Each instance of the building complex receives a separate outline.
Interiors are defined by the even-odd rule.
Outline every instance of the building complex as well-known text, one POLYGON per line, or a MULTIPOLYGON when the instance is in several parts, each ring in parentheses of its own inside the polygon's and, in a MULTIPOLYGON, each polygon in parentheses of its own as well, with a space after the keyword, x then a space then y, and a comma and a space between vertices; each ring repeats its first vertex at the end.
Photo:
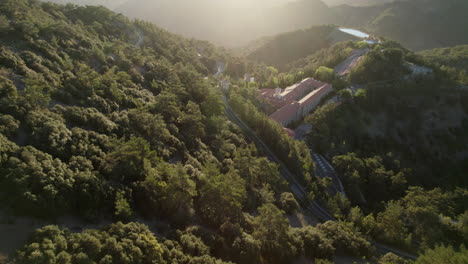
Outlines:
POLYGON ((332 91, 332 85, 322 82, 316 80, 311 78, 307 78, 300 82, 284 89, 279 88, 273 89, 261 89, 259 92, 259 97, 273 106, 276 111, 269 117, 286 127, 293 122, 301 119, 309 113, 320 103, 321 99, 332 91))

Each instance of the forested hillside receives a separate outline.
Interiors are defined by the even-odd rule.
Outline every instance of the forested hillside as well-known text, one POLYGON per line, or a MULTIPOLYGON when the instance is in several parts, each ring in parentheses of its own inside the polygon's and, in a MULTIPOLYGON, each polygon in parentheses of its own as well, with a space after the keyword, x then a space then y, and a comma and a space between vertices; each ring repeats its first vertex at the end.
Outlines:
MULTIPOLYGON (((466 74, 463 70, 463 49, 433 51, 434 56, 414 54, 397 43, 388 41, 374 47, 353 41, 309 45, 314 38, 301 33, 327 34, 334 26, 325 26, 291 33, 292 42, 280 36, 257 55, 280 68, 235 57, 207 42, 183 38, 145 21, 135 21, 102 7, 52 4, 33 0, 2 0, 0 4, 0 207, 0 245, 14 244, 18 251, 7 251, 0 247, 0 263, 19 264, 85 263, 90 264, 178 263, 191 264, 214 263, 331 263, 337 255, 358 261, 362 260, 385 264, 410 262, 391 253, 381 256, 382 248, 375 241, 421 256, 415 263, 429 263, 432 259, 466 260, 466 252, 468 216, 466 211, 467 115, 466 74), (341 103, 322 107, 306 119, 314 128, 307 141, 313 149, 330 157, 345 186, 346 194, 330 192, 331 178, 317 176, 310 151, 304 142, 288 137, 281 126, 265 116, 257 97, 258 87, 287 86, 306 77, 314 77, 334 84, 336 94, 345 98, 341 103), (331 69, 357 49, 371 50, 346 80, 337 78, 331 69), (261 146, 223 109, 229 104, 267 147, 261 146), (34 231, 16 246, 23 218, 34 222, 34 231), (410 63, 433 68, 433 75, 411 77, 410 63), (310 200, 334 217, 329 222, 309 211, 310 200), (284 176, 286 167, 305 195, 299 197, 284 176), (233 87, 223 95, 219 86, 220 79, 229 79, 233 87), (363 85, 355 94, 344 88, 351 83, 363 85), (257 82, 244 82, 244 73, 251 73, 257 82), (387 79, 397 79, 397 83, 381 84, 387 79), (274 153, 265 157, 266 147, 274 153)), ((325 7, 320 1, 310 1, 310 5, 320 9, 325 7)))
POLYGON ((285 25, 277 26, 278 32, 295 30, 299 28, 308 28, 313 25, 322 24, 333 24, 364 29, 375 35, 384 37, 400 42, 404 46, 413 50, 419 50, 467 44, 468 40, 467 34, 468 24, 465 17, 468 10, 468 2, 463 0, 450 0, 446 1, 436 0, 397 1, 378 5, 356 7, 345 5, 327 8, 319 5, 314 1, 303 0, 286 4, 271 20, 279 19, 285 25))
POLYGON ((46 1, 62 4, 71 3, 79 5, 101 5, 111 9, 117 8, 129 0, 48 0, 46 1))
POLYGON ((263 40, 260 45, 256 42, 252 43, 252 47, 246 47, 245 50, 251 50, 246 57, 251 60, 260 62, 277 68, 283 71, 287 68, 288 64, 313 54, 322 49, 330 47, 333 43, 349 40, 355 40, 356 38, 338 30, 336 26, 328 25, 326 26, 320 26, 312 27, 308 29, 295 31, 277 35, 263 40))
POLYGON ((442 48, 430 50, 425 50, 419 53, 421 55, 429 62, 445 71, 452 76, 452 78, 456 79, 468 86, 468 44, 463 46, 457 46, 449 48, 442 48))
MULTIPOLYGON (((290 85, 308 76, 333 83, 335 92, 328 99, 333 99, 338 104, 330 103, 319 108, 303 121, 313 127, 307 138, 311 150, 327 155, 344 185, 345 194, 321 193, 317 198, 325 203, 328 210, 338 219, 352 225, 354 229, 378 241, 414 252, 429 250, 429 255, 447 254, 447 258, 456 263, 457 259, 464 259, 455 251, 465 249, 459 246, 467 243, 468 236, 466 232, 467 220, 466 202, 468 198, 466 177, 468 160, 468 138, 466 133, 468 121, 468 91, 465 86, 466 73, 453 74, 452 70, 427 57, 416 54, 396 42, 383 39, 381 44, 371 45, 365 42, 350 41, 338 43, 292 63, 285 68, 289 70, 272 76, 280 87, 290 85), (339 77, 332 70, 355 51, 360 49, 369 51, 347 76, 339 77), (413 72, 415 68, 430 69, 424 74, 413 72), (431 250, 440 243, 450 246, 431 250)), ((262 107, 256 96, 255 87, 245 87, 239 82, 231 91, 231 104, 243 119, 265 138, 269 138, 267 131, 274 131, 264 115, 260 114, 262 107)), ((435 58, 444 59, 444 53, 459 57, 463 47, 452 51, 441 51, 439 56, 434 53, 435 58)), ((335 185, 328 177, 318 183, 323 186, 335 185)), ((400 263, 388 256, 382 263, 400 263)), ((421 263, 429 259, 424 256, 421 263)), ((276 53, 269 54, 274 57, 276 53)))
MULTIPOLYGON (((369 235, 375 239, 408 250, 422 250, 434 247, 439 243, 450 244, 455 248, 467 242, 467 219, 466 204, 467 198, 468 144, 467 129, 468 119, 466 79, 466 59, 464 46, 413 53, 396 42, 382 39, 382 43, 373 46, 363 42, 350 41, 338 43, 282 67, 288 71, 277 74, 280 87, 285 87, 305 77, 313 77, 333 84, 339 104, 329 104, 318 109, 304 121, 312 125, 312 131, 308 136, 308 142, 312 150, 322 153, 329 157, 345 187, 346 196, 328 197, 328 208, 337 218, 352 222, 359 231, 369 235), (370 50, 348 75, 340 78, 333 73, 333 69, 359 48, 370 50), (423 74, 413 73, 414 68, 430 69, 429 73, 423 74)), ((451 254, 449 249, 441 248, 428 254, 451 254)), ((272 52, 265 54, 265 58, 278 56, 272 52)), ((253 114, 246 114, 244 119, 249 120, 253 114)), ((284 45, 282 50, 288 50, 288 46, 284 45)))
MULTIPOLYGON (((365 233, 371 234, 379 240, 406 248, 431 248, 440 243, 458 246, 467 242, 466 217, 468 154, 468 138, 466 132, 468 128, 468 92, 462 82, 466 77, 459 78, 445 68, 411 52, 394 42, 383 42, 372 49, 344 81, 348 84, 334 87, 341 98, 340 104, 329 104, 319 108, 304 121, 312 125, 313 129, 307 139, 312 148, 330 157, 337 172, 343 181, 350 204, 346 205, 335 202, 332 206, 345 217, 357 218, 353 222, 365 233), (422 75, 412 73, 410 63, 433 68, 433 73, 422 75), (357 204, 361 209, 349 209, 357 204), (355 91, 344 88, 350 85, 355 91)), ((317 61, 313 55, 304 65, 303 72, 311 72, 308 68, 327 61, 317 61)), ((353 43, 341 43, 323 52, 322 57, 327 58, 326 54, 341 46, 352 48, 353 43)))
POLYGON ((383 36, 401 43, 406 47, 415 50, 419 50, 468 44, 466 33, 468 26, 465 18, 468 11, 468 2, 464 0, 424 0, 402 1, 370 0, 357 1, 285 0, 270 1, 250 0, 225 1, 205 0, 192 1, 188 0, 156 0, 152 1, 140 0, 112 1, 98 0, 94 1, 86 0, 54 0, 52 1, 71 2, 82 4, 103 4, 131 17, 148 20, 157 24, 171 31, 190 37, 208 40, 229 47, 238 47, 265 36, 309 28, 315 25, 334 24, 342 26, 360 28, 379 36, 383 36))
POLYGON ((415 1, 406 1, 389 4, 385 10, 368 22, 366 28, 376 34, 398 41, 406 47, 415 50, 420 50, 439 47, 445 47, 466 44, 468 41, 468 37, 466 33, 468 29, 468 22, 465 15, 468 11, 468 2, 463 0, 449 0, 445 1, 435 0, 417 0, 415 1))
MULTIPOLYGON (((0 251, 0 262, 4 253, 10 253, 10 263, 230 263, 286 263, 298 258, 331 259, 339 251, 358 258, 373 256, 373 248, 364 235, 342 223, 329 222, 313 227, 300 224, 293 228, 285 216, 295 217, 299 206, 279 172, 278 165, 261 156, 254 145, 249 144, 238 127, 227 120, 223 113, 221 95, 208 76, 214 75, 217 60, 226 62, 231 78, 243 76, 243 63, 205 42, 184 39, 143 21, 131 21, 102 7, 65 6, 31 0, 5 0, 0 5, 0 185, 2 232, 15 223, 17 216, 40 219, 41 223, 57 223, 61 226, 44 226, 33 233, 17 253, 0 251), (93 223, 95 228, 86 229, 60 221, 63 215, 82 223, 93 223)), ((273 130, 271 136, 277 139, 285 161, 293 163, 297 171, 306 176, 301 180, 305 187, 317 189, 312 162, 307 149, 290 139, 280 130, 273 130)), ((7 231, 0 236, 6 244, 17 233, 7 231)))
MULTIPOLYGON (((329 6, 343 5, 358 6, 369 6, 383 4, 385 3, 397 1, 397 0, 323 0, 323 2, 327 4, 329 6)), ((398 0, 400 1, 405 1, 403 0, 398 0)))

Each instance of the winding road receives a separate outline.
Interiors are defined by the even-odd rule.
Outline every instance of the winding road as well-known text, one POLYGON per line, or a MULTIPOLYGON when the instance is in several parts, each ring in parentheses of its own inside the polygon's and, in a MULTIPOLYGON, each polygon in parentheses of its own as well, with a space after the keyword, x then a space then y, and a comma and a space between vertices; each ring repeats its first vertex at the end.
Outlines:
POLYGON ((346 197, 347 197, 342 183, 331 164, 321 155, 311 151, 311 155, 314 162, 317 166, 316 167, 316 175, 322 178, 329 177, 332 181, 332 185, 331 187, 334 194, 339 193, 346 197))
MULTIPOLYGON (((246 136, 253 142, 254 142, 258 149, 262 152, 272 161, 280 165, 280 173, 283 179, 287 181, 292 192, 296 197, 304 211, 310 213, 322 222, 337 220, 331 215, 315 201, 311 201, 307 192, 285 165, 256 134, 252 129, 241 120, 231 108, 228 103, 226 96, 223 96, 224 106, 226 116, 243 131, 246 136)), ((389 246, 372 241, 373 246, 377 249, 377 252, 383 255, 387 253, 392 253, 408 259, 416 260, 417 256, 404 252, 389 246)), ((320 162, 323 162, 324 169, 320 169, 319 173, 324 173, 328 175, 334 175, 337 179, 333 168, 322 156, 312 153, 313 159, 318 161, 320 167, 320 162)), ((331 176, 334 187, 337 192, 344 192, 344 189, 340 182, 336 183, 331 176)))
POLYGON ((240 119, 230 107, 225 96, 224 95, 223 99, 225 107, 225 113, 228 118, 239 127, 240 127, 247 137, 253 142, 254 142, 258 149, 262 152, 272 161, 280 165, 280 173, 283 179, 285 179, 289 184, 290 188, 292 192, 296 197, 303 208, 305 210, 311 213, 317 218, 322 221, 331 220, 337 220, 332 216, 315 201, 310 201, 308 192, 304 188, 286 166, 270 149, 260 138, 258 138, 254 131, 240 119))
POLYGON ((335 73, 341 76, 347 75, 353 68, 357 66, 362 59, 370 50, 371 49, 360 49, 358 50, 354 50, 350 56, 345 60, 337 66, 334 68, 335 73))

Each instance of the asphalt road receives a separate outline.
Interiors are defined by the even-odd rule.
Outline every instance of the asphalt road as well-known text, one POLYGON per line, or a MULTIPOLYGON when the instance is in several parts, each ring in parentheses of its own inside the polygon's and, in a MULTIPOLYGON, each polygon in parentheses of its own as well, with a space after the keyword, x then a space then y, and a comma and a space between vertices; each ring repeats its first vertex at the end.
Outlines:
MULTIPOLYGON (((310 200, 307 192, 285 165, 269 148, 259 137, 257 137, 254 131, 240 119, 230 107, 225 96, 223 98, 226 116, 234 123, 241 128, 247 137, 253 142, 254 142, 258 149, 262 152, 272 161, 280 165, 280 173, 283 179, 285 179, 289 184, 291 191, 296 197, 304 211, 311 214, 321 221, 324 222, 331 220, 337 220, 332 216, 315 201, 310 200)), ((335 177, 339 180, 334 171, 333 167, 320 155, 312 153, 313 158, 318 162, 319 171, 318 172, 325 175, 330 175, 334 184, 336 191, 344 193, 344 189, 340 182, 336 182, 332 179, 335 177), (320 164, 321 161, 322 167, 320 164)), ((393 253, 402 257, 415 260, 418 257, 385 245, 375 242, 372 243, 380 254, 393 253)))
POLYGON ((339 193, 345 196, 346 198, 346 194, 343 186, 341 181, 337 175, 336 174, 334 169, 331 165, 323 156, 312 151, 311 150, 311 155, 316 165, 316 173, 319 177, 323 178, 327 177, 331 178, 332 182, 332 186, 331 187, 334 194, 339 193))
MULTIPOLYGON (((334 169, 328 161, 321 155, 311 150, 311 156, 313 160, 316 165, 316 175, 322 178, 328 177, 331 178, 332 182, 331 190, 334 194, 339 193, 343 194, 346 197, 345 191, 341 181, 337 175, 334 169)), ((295 131, 296 134, 294 139, 298 140, 303 141, 305 137, 312 129, 312 125, 308 124, 305 124, 298 127, 295 131)))
POLYGON ((356 66, 361 59, 361 57, 368 53, 370 49, 359 49, 361 50, 356 50, 345 60, 337 66, 334 69, 337 74, 341 76, 346 74, 350 72, 350 70, 356 66))
POLYGON ((258 149, 262 152, 272 161, 280 165, 280 173, 283 179, 285 179, 289 184, 291 190, 305 211, 309 212, 321 221, 337 220, 332 216, 315 201, 310 201, 308 193, 295 177, 289 170, 282 161, 278 158, 276 156, 262 140, 256 136, 255 132, 238 117, 230 107, 227 102, 227 99, 224 97, 225 112, 227 117, 233 122, 240 127, 248 138, 253 142, 254 142, 258 149))

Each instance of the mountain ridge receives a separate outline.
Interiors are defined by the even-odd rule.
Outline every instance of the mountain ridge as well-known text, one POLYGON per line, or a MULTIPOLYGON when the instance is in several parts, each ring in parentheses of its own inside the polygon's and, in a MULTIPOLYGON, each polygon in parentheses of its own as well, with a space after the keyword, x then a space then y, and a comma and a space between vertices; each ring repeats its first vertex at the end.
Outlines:
MULTIPOLYGON (((380 1, 374 5, 360 6, 339 5, 330 7, 320 0, 279 1, 274 3, 267 3, 263 1, 247 2, 222 2, 211 0, 206 0, 194 2, 185 0, 170 1, 166 0, 158 0, 154 2, 148 2, 144 0, 130 0, 123 3, 115 10, 131 17, 149 20, 169 30, 185 36, 208 40, 230 48, 244 45, 263 36, 271 35, 308 28, 314 25, 329 24, 335 24, 348 27, 354 27, 367 30, 376 35, 380 35, 398 41, 413 50, 417 50, 466 44, 468 41, 464 32, 468 27, 464 19, 464 15, 468 10, 468 6, 464 0, 450 0, 446 1, 434 0, 394 1, 380 1), (426 39, 422 42, 418 42, 419 39, 426 39)), ((103 0, 95 3, 104 3, 103 0)))

